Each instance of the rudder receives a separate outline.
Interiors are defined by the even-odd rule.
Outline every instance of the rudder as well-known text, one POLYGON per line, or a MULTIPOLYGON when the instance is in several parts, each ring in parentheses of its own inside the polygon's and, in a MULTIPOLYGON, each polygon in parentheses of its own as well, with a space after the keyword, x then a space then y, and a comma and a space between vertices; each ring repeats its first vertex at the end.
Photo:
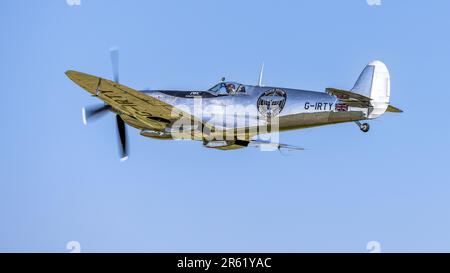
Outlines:
POLYGON ((384 113, 387 109, 389 105, 390 93, 390 77, 388 69, 384 63, 380 61, 376 60, 369 63, 363 70, 351 91, 352 92, 371 98, 369 111, 368 118, 374 118, 378 117, 384 113))

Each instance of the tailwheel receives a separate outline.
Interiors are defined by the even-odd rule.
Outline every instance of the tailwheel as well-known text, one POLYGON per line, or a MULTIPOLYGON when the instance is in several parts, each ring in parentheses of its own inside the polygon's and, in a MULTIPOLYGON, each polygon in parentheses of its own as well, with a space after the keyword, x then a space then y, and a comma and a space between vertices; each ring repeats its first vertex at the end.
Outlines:
POLYGON ((367 123, 363 123, 362 125, 361 123, 360 129, 361 131, 366 133, 367 132, 369 131, 370 127, 371 126, 367 123))
POLYGON ((361 123, 358 121, 354 122, 357 124, 361 131, 366 133, 367 132, 369 131, 370 127, 371 126, 367 123, 361 123))

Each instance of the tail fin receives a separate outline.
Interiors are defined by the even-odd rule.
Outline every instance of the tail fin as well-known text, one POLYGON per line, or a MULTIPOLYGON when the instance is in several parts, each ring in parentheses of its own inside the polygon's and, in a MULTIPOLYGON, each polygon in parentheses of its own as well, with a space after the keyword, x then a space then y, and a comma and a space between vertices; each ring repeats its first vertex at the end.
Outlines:
POLYGON ((368 118, 375 118, 383 114, 387 109, 389 105, 390 93, 390 77, 389 72, 385 64, 380 61, 376 60, 369 63, 362 72, 359 77, 351 91, 351 92, 359 94, 364 96, 370 98, 370 108, 368 118))

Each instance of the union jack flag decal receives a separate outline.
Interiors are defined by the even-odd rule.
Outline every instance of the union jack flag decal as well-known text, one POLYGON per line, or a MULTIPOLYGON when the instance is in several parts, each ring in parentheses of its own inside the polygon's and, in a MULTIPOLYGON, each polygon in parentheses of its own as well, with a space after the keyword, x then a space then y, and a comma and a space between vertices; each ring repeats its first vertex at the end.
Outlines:
POLYGON ((338 111, 348 111, 348 105, 343 103, 337 103, 335 106, 335 110, 338 111))

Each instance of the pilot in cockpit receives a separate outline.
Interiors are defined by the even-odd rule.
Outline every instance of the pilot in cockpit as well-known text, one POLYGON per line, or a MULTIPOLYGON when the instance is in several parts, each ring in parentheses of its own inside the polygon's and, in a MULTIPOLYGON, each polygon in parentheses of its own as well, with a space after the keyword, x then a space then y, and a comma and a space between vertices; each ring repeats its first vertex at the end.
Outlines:
POLYGON ((233 83, 230 83, 226 84, 226 90, 228 94, 234 94, 235 92, 235 85, 233 83))

